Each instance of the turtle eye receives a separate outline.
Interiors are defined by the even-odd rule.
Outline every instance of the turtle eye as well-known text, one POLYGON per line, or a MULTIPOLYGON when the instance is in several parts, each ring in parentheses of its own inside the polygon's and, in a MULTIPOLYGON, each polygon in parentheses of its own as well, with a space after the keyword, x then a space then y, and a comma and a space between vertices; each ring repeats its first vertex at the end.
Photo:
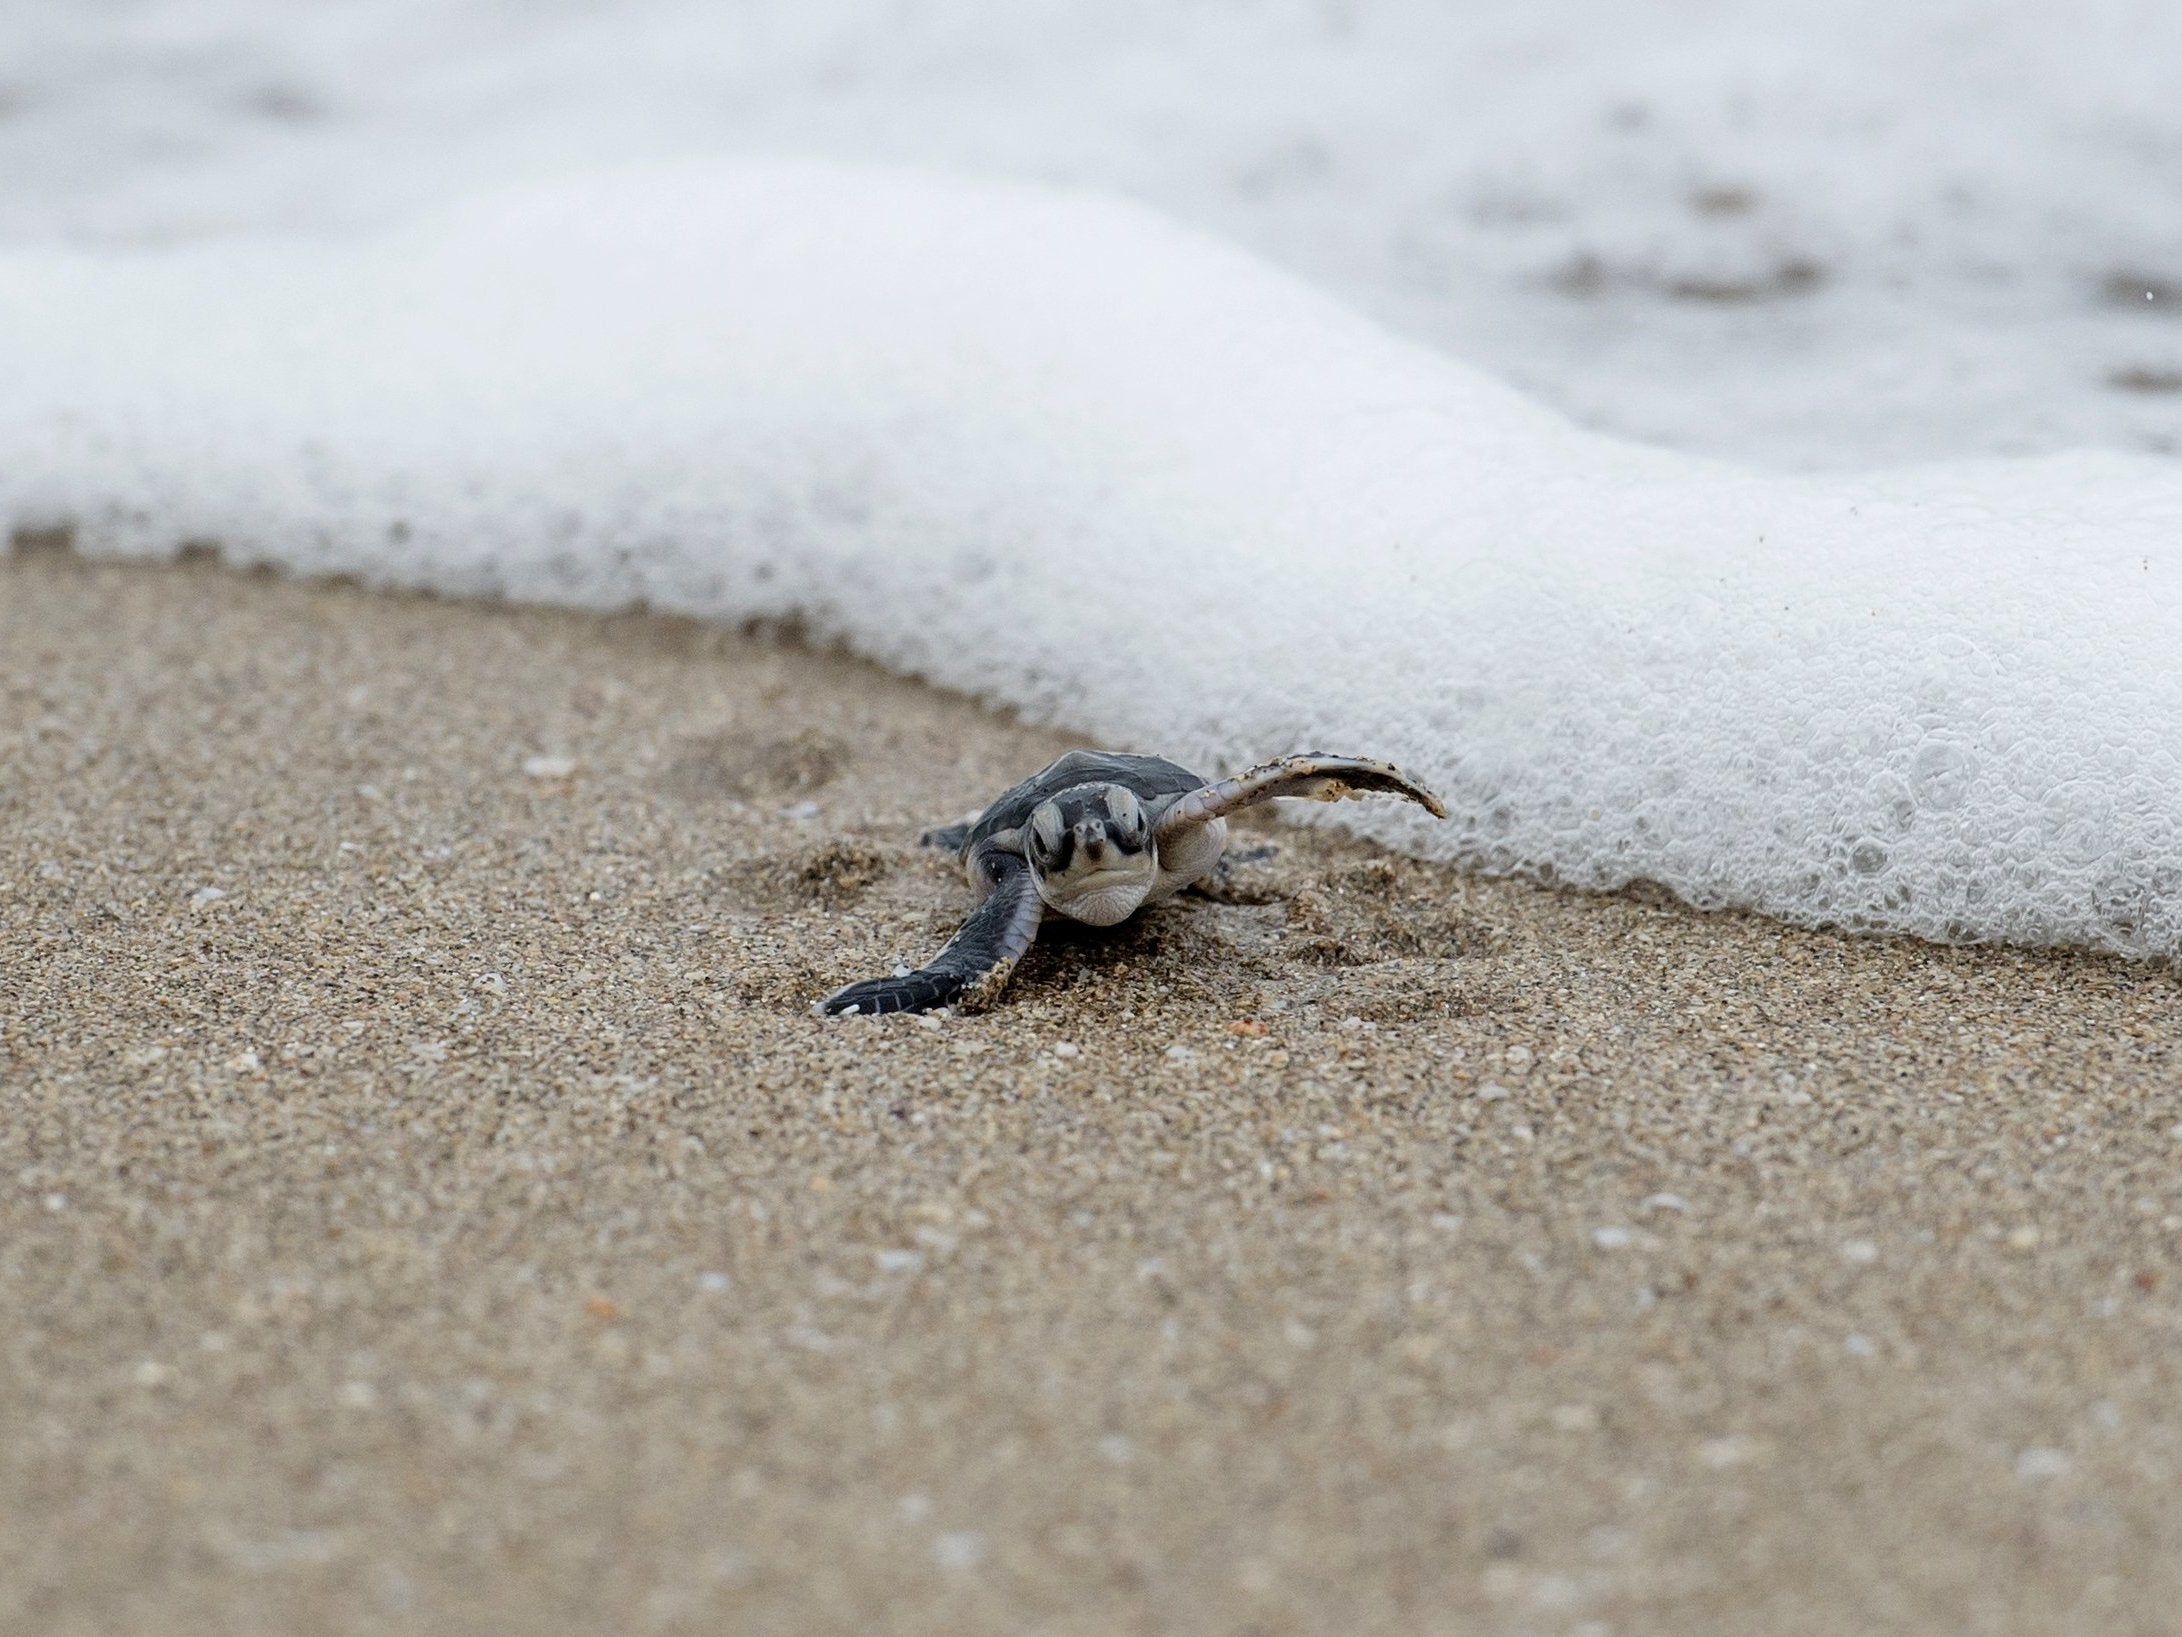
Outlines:
POLYGON ((1122 786, 1109 787, 1105 794, 1103 804, 1109 834, 1116 842, 1133 849, 1138 842, 1142 816, 1141 809, 1131 794, 1122 786))
POLYGON ((1049 805, 1039 808, 1029 826, 1028 845, 1032 856, 1041 866, 1049 862, 1058 850, 1060 840, 1060 815, 1049 805))

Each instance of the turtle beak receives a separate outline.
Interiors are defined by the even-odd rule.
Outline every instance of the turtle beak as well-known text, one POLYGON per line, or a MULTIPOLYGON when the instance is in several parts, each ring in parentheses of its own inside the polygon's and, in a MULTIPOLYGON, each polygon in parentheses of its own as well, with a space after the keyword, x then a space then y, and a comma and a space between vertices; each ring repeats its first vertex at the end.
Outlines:
POLYGON ((1092 868, 1104 868, 1109 861, 1109 853, 1115 850, 1107 827, 1104 823, 1086 819, 1075 826, 1073 832, 1076 854, 1092 868))

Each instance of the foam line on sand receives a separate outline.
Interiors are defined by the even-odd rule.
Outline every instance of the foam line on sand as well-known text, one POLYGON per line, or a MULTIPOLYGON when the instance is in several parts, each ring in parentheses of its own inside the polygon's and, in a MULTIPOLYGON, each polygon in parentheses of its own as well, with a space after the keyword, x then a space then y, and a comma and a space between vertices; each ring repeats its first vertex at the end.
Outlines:
POLYGON ((159 555, 207 539, 237 560, 592 607, 633 602, 730 621, 792 614, 883 662, 1086 732, 1228 767, 1332 745, 1399 761, 1448 794, 1452 822, 1357 808, 1343 820, 1415 854, 1606 888, 1648 879, 1695 902, 1875 931, 2182 953, 2182 482, 2171 463, 2093 454, 1823 479, 1778 477, 1590 435, 1462 364, 1397 339, 1290 277, 1136 207, 1072 192, 804 163, 703 161, 581 176, 470 202, 385 237, 233 240, 134 254, 16 250, 0 256, 0 517, 19 527, 73 526, 85 551, 159 555))

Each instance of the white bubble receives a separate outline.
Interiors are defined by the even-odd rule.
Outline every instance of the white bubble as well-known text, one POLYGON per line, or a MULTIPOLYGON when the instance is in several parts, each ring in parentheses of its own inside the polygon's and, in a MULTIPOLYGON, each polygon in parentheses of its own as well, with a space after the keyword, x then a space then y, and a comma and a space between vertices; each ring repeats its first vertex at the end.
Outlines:
POLYGON ((1975 763, 1968 753, 1952 741, 1934 735, 1918 748, 1913 764, 1911 787, 1919 803, 1927 809, 1944 812, 1958 808, 1967 797, 1975 772, 1975 763))

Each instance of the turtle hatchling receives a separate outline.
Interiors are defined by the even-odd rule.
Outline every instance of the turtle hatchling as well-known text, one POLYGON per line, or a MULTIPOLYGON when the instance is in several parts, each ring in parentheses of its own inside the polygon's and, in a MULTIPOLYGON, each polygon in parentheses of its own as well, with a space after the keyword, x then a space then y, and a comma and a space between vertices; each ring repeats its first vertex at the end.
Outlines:
POLYGON ((1446 809, 1432 792, 1385 762, 1312 753, 1283 758, 1213 782, 1156 756, 1071 751, 998 798, 973 821, 926 832, 923 844, 955 850, 979 902, 953 940, 917 971, 850 984, 819 1002, 822 1013, 868 1015, 987 1005, 998 995, 1049 913, 1108 927, 1208 876, 1219 862, 1227 841, 1227 814, 1282 796, 1327 801, 1378 792, 1404 797, 1443 819, 1446 809))

